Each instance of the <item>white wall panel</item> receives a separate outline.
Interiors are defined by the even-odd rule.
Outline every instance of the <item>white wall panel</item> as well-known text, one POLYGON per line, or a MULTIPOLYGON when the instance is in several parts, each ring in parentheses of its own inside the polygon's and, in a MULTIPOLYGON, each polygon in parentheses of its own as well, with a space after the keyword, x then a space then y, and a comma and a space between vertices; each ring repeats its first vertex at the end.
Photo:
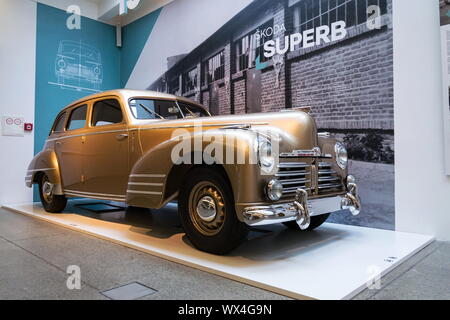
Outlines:
MULTIPOLYGON (((35 63, 36 41, 36 3, 28 0, 0 0, 0 113, 0 120, 3 115, 24 117, 26 122, 34 122, 35 94, 35 63)), ((32 190, 25 187, 24 179, 28 165, 33 156, 34 138, 33 133, 20 137, 0 136, 0 204, 32 201, 32 190)))
POLYGON ((450 240, 450 178, 445 175, 443 114, 442 110, 443 98, 441 78, 441 55, 438 1, 408 0, 410 1, 393 1, 394 25, 394 81, 396 176, 396 229, 402 231, 430 234, 442 240, 450 240))

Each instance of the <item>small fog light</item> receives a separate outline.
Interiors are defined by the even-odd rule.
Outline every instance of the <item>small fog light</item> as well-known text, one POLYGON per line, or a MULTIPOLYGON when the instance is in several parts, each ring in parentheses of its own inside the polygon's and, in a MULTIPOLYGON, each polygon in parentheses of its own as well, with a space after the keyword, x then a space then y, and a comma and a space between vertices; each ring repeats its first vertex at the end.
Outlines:
POLYGON ((266 187, 266 194, 268 198, 272 201, 276 201, 280 199, 283 193, 283 187, 281 183, 277 180, 275 179, 271 179, 273 180, 270 180, 266 187))

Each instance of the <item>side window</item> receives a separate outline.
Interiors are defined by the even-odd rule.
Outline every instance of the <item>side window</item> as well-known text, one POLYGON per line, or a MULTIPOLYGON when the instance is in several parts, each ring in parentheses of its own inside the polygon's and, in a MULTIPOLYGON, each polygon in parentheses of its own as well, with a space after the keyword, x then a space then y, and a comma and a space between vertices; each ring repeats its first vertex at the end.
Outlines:
POLYGON ((67 127, 67 130, 74 130, 82 128, 84 128, 86 122, 87 106, 88 105, 85 105, 78 107, 73 110, 68 121, 67 127))
POLYGON ((56 133, 64 131, 64 125, 66 117, 66 112, 62 112, 64 113, 59 114, 55 121, 53 128, 51 133, 56 133))
POLYGON ((123 118, 121 107, 118 101, 114 99, 109 99, 105 100, 99 101, 94 104, 92 118, 92 126, 101 126, 120 123, 122 122, 123 118))

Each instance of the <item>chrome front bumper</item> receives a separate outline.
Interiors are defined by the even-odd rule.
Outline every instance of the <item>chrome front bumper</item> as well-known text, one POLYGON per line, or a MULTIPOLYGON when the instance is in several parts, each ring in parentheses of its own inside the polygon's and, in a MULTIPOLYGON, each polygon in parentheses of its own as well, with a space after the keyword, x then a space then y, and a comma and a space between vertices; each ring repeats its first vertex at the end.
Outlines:
POLYGON ((348 209, 354 215, 358 215, 361 209, 361 205, 356 184, 352 183, 347 186, 349 191, 344 195, 325 198, 314 199, 308 200, 307 193, 304 189, 297 189, 295 200, 291 203, 277 204, 265 206, 254 206, 245 208, 243 214, 245 223, 251 226, 259 226, 296 220, 301 229, 306 229, 309 225, 311 216, 316 216, 329 213, 340 210, 348 209))

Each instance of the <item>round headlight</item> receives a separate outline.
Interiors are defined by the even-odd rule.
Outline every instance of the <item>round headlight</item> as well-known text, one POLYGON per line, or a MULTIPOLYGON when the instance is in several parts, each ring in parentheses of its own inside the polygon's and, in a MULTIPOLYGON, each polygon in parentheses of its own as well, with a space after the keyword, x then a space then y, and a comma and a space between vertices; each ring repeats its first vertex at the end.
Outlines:
POLYGON ((277 180, 275 179, 271 179, 273 180, 270 180, 266 187, 266 194, 269 199, 273 201, 276 201, 280 199, 283 193, 283 187, 281 183, 277 180))
POLYGON ((267 173, 269 173, 273 171, 274 163, 275 165, 275 160, 272 154, 272 146, 270 142, 268 140, 264 139, 260 139, 258 143, 258 161, 261 168, 261 169, 267 173))
POLYGON ((348 160, 348 156, 347 151, 345 147, 341 142, 337 142, 335 145, 336 161, 338 165, 341 169, 345 169, 347 166, 348 160))

